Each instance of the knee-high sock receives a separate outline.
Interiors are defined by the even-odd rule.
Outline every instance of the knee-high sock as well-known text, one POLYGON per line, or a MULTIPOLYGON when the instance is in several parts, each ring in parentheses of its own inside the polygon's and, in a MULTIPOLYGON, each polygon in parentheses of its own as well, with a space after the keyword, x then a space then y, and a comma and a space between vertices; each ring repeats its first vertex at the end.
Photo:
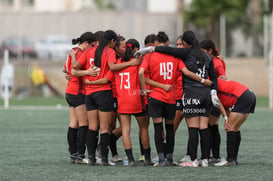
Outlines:
POLYGON ((174 136, 174 131, 173 124, 165 124, 166 132, 166 158, 170 160, 171 162, 173 158, 174 146, 175 139, 174 136))
POLYGON ((140 136, 139 139, 140 153, 142 155, 144 155, 144 149, 142 145, 142 141, 140 136))
POLYGON ((164 147, 162 134, 163 130, 163 123, 154 123, 154 133, 155 143, 157 151, 159 157, 159 161, 164 161, 164 147))
POLYGON ((189 149, 189 154, 191 158, 192 162, 193 161, 197 158, 198 140, 199 140, 198 134, 199 128, 191 128, 190 126, 189 131, 189 145, 188 143, 189 149))
POLYGON ((108 151, 109 153, 108 147, 110 144, 110 135, 107 133, 102 133, 104 134, 100 134, 101 142, 101 148, 102 162, 107 163, 108 163, 108 151))
POLYGON ((231 132, 227 132, 227 160, 230 161, 235 161, 235 150, 236 140, 236 136, 234 131, 229 131, 231 132))
POLYGON ((134 161, 133 153, 132 148, 128 149, 125 149, 126 155, 129 161, 134 161))
POLYGON ((112 156, 114 156, 118 154, 117 151, 117 142, 118 138, 112 133, 110 135, 110 149, 112 153, 112 156))
POLYGON ((88 126, 83 126, 79 128, 78 133, 78 154, 79 154, 78 156, 82 158, 84 158, 86 147, 86 139, 88 128, 88 126))
POLYGON ((70 155, 72 155, 76 156, 77 154, 78 149, 77 148, 77 136, 78 128, 73 128, 69 127, 67 133, 67 140, 68 142, 70 155))
POLYGON ((201 148, 201 152, 202 154, 201 159, 208 159, 209 157, 210 143, 209 145, 210 141, 209 134, 209 129, 207 128, 205 129, 199 130, 200 138, 201 148))
POLYGON ((235 151, 235 160, 237 161, 238 154, 241 140, 241 135, 240 131, 236 131, 238 132, 235 132, 236 136, 235 151))
POLYGON ((190 155, 189 150, 189 130, 190 128, 188 126, 188 134, 187 147, 187 151, 186 155, 190 155))
POLYGON ((151 148, 150 147, 146 149, 143 149, 143 153, 145 157, 146 162, 147 161, 151 161, 151 155, 150 157, 151 153, 151 148))
POLYGON ((212 139, 212 147, 211 145, 213 157, 216 159, 220 158, 220 145, 221 139, 219 131, 219 129, 218 125, 214 125, 211 127, 212 139))
POLYGON ((88 153, 88 158, 92 160, 93 161, 95 161, 95 157, 96 149, 98 141, 98 132, 93 130, 89 130, 87 131, 86 142, 88 153))

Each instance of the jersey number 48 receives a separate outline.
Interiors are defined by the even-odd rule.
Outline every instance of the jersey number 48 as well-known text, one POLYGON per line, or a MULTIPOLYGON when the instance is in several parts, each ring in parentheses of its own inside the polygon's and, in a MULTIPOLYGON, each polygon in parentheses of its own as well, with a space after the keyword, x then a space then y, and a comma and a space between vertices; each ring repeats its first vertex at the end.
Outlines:
POLYGON ((171 62, 163 62, 165 63, 160 63, 160 76, 164 76, 163 77, 164 80, 171 79, 172 79, 173 69, 173 63, 171 62))

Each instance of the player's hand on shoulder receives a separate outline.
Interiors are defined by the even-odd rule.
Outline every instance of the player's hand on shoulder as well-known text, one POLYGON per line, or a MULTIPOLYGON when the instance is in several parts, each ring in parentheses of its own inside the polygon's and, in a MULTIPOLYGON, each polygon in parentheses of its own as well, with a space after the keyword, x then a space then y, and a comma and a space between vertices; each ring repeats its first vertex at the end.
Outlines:
POLYGON ((72 49, 69 54, 69 55, 73 57, 73 56, 77 56, 76 55, 79 50, 80 49, 75 49, 77 50, 72 49))

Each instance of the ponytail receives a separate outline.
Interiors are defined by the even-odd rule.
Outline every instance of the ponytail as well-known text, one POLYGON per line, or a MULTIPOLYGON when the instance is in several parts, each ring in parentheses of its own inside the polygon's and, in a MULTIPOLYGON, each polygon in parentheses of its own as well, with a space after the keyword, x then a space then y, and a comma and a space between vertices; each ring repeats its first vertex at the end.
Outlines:
POLYGON ((122 57, 122 61, 121 59, 122 62, 127 62, 133 57, 134 51, 135 48, 139 48, 140 47, 139 42, 135 39, 129 39, 126 43, 125 47, 125 51, 122 57))
POLYGON ((108 30, 104 32, 99 42, 99 46, 97 48, 95 52, 94 63, 96 67, 101 67, 101 58, 104 48, 108 45, 109 41, 113 40, 117 40, 117 35, 114 31, 110 30, 108 30))

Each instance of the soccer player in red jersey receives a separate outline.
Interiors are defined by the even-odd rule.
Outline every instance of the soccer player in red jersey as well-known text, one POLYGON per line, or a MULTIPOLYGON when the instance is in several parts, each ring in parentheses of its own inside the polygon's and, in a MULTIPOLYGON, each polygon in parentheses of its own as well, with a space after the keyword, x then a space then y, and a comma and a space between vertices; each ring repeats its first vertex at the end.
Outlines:
POLYGON ((234 166, 238 164, 237 158, 241 139, 240 126, 245 122, 248 117, 249 113, 254 113, 256 104, 256 97, 254 93, 247 87, 243 85, 238 82, 229 80, 225 81, 218 78, 218 91, 217 93, 219 98, 226 110, 228 114, 228 118, 226 117, 225 125, 224 126, 227 133, 227 161, 220 162, 215 164, 217 166, 230 166, 230 165, 234 166))
POLYGON ((85 154, 86 134, 88 129, 88 125, 86 109, 85 102, 85 85, 83 81, 82 77, 76 77, 71 75, 71 71, 73 68, 73 64, 75 64, 75 60, 72 59, 72 57, 79 59, 83 53, 88 47, 92 46, 96 39, 93 33, 89 32, 85 32, 78 38, 72 40, 72 44, 74 45, 79 43, 80 44, 69 53, 73 56, 68 55, 66 62, 64 66, 64 72, 68 74, 70 78, 67 84, 65 94, 66 100, 69 106, 69 121, 70 119, 69 128, 67 134, 67 138, 69 146, 70 155, 71 163, 83 163, 83 159, 85 158, 85 154))
MULTIPOLYGON (((138 66, 130 66, 119 71, 114 71, 114 79, 109 72, 104 78, 94 81, 85 80, 85 83, 90 85, 99 84, 104 84, 110 81, 115 81, 117 94, 118 110, 117 110, 120 116, 120 121, 122 129, 122 135, 124 147, 129 162, 128 165, 133 167, 135 163, 132 150, 132 145, 130 137, 131 121, 131 115, 134 115, 139 125, 141 138, 145 160, 144 161, 144 165, 151 165, 152 163, 150 159, 150 148, 148 128, 148 123, 145 117, 145 113, 141 91, 139 82, 138 77, 138 66)), ((125 61, 131 61, 135 58, 132 57, 134 52, 139 49, 139 43, 135 39, 131 39, 126 42, 125 48, 125 52, 121 59, 119 59, 115 64, 120 64, 125 61)))
MULTIPOLYGON (((120 121, 119 116, 119 115, 117 112, 118 106, 117 97, 116 86, 114 76, 111 76, 114 78, 111 80, 112 92, 113 90, 114 104, 114 110, 113 112, 110 130, 111 130, 110 139, 110 149, 112 153, 112 161, 114 162, 118 162, 122 160, 119 156, 117 152, 117 145, 116 143, 119 138, 122 135, 121 128, 122 127, 116 128, 116 121, 117 117, 120 121)), ((121 58, 124 53, 124 49, 126 42, 125 38, 122 36, 118 35, 116 44, 114 48, 116 53, 116 59, 117 63, 121 58)))
MULTIPOLYGON (((186 76, 190 76, 195 80, 205 83, 211 82, 207 79, 205 80, 200 77, 192 72, 188 71, 188 70, 182 61, 172 56, 160 53, 155 52, 149 53, 144 56, 143 62, 139 71, 139 76, 142 89, 146 95, 145 82, 149 84, 149 80, 150 79, 160 84, 168 85, 170 89, 164 89, 163 87, 157 86, 153 83, 149 85, 151 85, 151 91, 149 94, 149 99, 148 108, 149 116, 152 117, 154 123, 155 137, 155 142, 158 155, 159 159, 159 163, 155 165, 158 166, 177 165, 173 162, 174 140, 174 135, 173 120, 175 116, 175 90, 173 89, 176 80, 177 72, 182 71, 186 76), (164 149, 164 145, 162 136, 163 128, 163 118, 165 118, 166 140, 167 144, 166 145, 166 161, 165 163, 164 149), (145 71, 149 72, 149 79, 145 78, 144 76, 145 71)), ((165 32, 159 32, 160 36, 165 36, 165 32)), ((166 42, 159 45, 168 45, 167 39, 166 42)))
MULTIPOLYGON (((220 145, 221 139, 219 131, 219 125, 218 127, 220 113, 219 109, 213 106, 210 114, 208 127, 210 132, 210 149, 212 152, 213 157, 209 160, 215 163, 222 161, 221 157, 220 156, 220 145)), ((219 78, 223 80, 227 80, 226 73, 226 67, 225 63, 220 56, 218 51, 216 48, 214 43, 210 40, 203 40, 200 44, 200 46, 204 52, 205 51, 212 58, 217 76, 219 78)))
MULTIPOLYGON (((138 66, 131 66, 114 73, 117 93, 118 111, 120 115, 120 119, 122 130, 122 138, 125 151, 129 162, 129 166, 133 166, 135 164, 133 155, 131 139, 130 140, 131 120, 131 115, 135 116, 139 126, 142 144, 144 150, 143 150, 145 158, 144 164, 147 165, 151 163, 150 156, 150 147, 148 129, 148 123, 145 118, 145 111, 142 109, 144 108, 139 81, 138 74, 138 66)), ((125 52, 120 61, 117 62, 117 64, 124 62, 132 61, 134 52, 139 49, 139 44, 137 40, 133 39, 129 39, 126 43, 125 48, 125 52)))
MULTIPOLYGON (((100 141, 101 145, 102 165, 108 165, 108 147, 110 143, 110 139, 109 130, 110 127, 113 108, 113 96, 110 83, 102 85, 86 85, 86 105, 89 125, 89 129, 87 133, 87 143, 89 164, 93 166, 96 162, 96 158, 95 155, 98 138, 98 129, 100 129, 100 141)), ((103 34, 98 47, 87 49, 81 57, 80 56, 79 63, 85 67, 85 69, 89 69, 91 66, 95 66, 99 71, 99 76, 86 76, 85 78, 89 80, 96 80, 104 77, 109 69, 109 63, 116 61, 116 57, 115 52, 113 49, 115 45, 117 38, 116 33, 111 30, 106 30, 103 34)))

